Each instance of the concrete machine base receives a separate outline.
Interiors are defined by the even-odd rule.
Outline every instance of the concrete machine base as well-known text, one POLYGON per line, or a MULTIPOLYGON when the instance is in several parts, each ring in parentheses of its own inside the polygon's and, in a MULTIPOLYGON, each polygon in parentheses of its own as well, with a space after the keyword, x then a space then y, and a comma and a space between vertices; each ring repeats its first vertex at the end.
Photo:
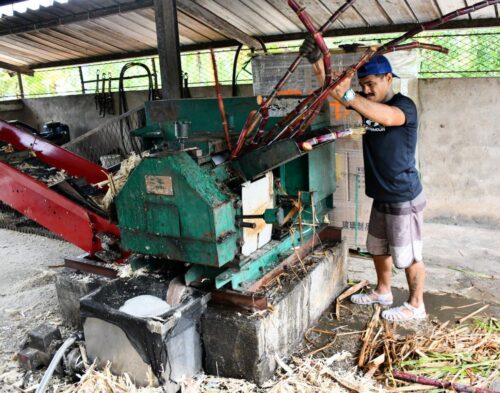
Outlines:
POLYGON ((293 280, 288 286, 284 284, 280 293, 268 299, 268 309, 260 312, 244 311, 240 307, 210 303, 202 319, 202 334, 205 352, 205 369, 206 373, 225 377, 244 378, 260 385, 272 376, 277 366, 276 357, 287 358, 298 348, 307 329, 312 326, 346 286, 347 266, 347 247, 341 242, 326 244, 327 240, 340 239, 340 231, 331 228, 322 234, 330 235, 330 239, 324 239, 322 246, 316 248, 315 252, 301 256, 297 262, 286 270, 292 276, 294 270, 300 270, 302 264, 307 266, 307 271, 300 280, 293 280))
MULTIPOLYGON (((78 273, 68 268, 57 276, 56 286, 65 321, 81 327, 80 312, 84 312, 86 342, 90 356, 112 361, 118 374, 127 371, 140 383, 145 383, 146 370, 150 362, 143 353, 129 343, 130 339, 150 335, 153 346, 159 348, 165 345, 168 363, 174 380, 166 391, 175 391, 178 386, 178 377, 183 374, 192 376, 201 370, 202 344, 205 355, 205 372, 209 374, 246 379, 261 384, 272 376, 277 366, 276 357, 288 358, 299 346, 307 329, 312 326, 346 286, 347 266, 347 248, 341 240, 341 231, 332 227, 326 227, 300 248, 283 260, 278 266, 248 288, 246 292, 237 292, 229 290, 215 290, 210 293, 212 300, 201 318, 201 331, 192 328, 198 325, 196 321, 199 317, 185 318, 190 323, 176 324, 178 332, 165 337, 161 334, 155 336, 146 320, 132 321, 116 311, 126 298, 134 295, 137 289, 131 282, 78 273), (90 307, 88 298, 100 306, 90 307), (117 317, 109 324, 109 315, 117 317), (138 327, 133 332, 127 330, 131 326, 138 327), (108 310, 105 314, 100 313, 101 309, 108 310), (111 292, 105 296, 98 293, 111 292), (83 301, 85 311, 80 309, 83 301), (117 285, 126 287, 117 289, 117 285)), ((80 263, 71 267, 85 270, 88 263, 80 263)), ((151 284, 146 286, 149 292, 157 284, 155 278, 151 284)), ((195 307, 191 300, 187 308, 195 307)))

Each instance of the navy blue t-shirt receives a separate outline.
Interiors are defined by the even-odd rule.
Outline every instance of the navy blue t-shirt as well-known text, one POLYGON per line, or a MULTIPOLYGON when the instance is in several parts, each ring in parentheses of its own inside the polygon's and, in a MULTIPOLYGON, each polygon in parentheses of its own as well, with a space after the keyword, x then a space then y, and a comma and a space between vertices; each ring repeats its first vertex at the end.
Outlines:
POLYGON ((418 118, 416 106, 411 99, 397 92, 386 104, 397 107, 402 110, 405 115, 406 121, 403 126, 384 126, 365 118, 364 123, 367 132, 363 136, 363 148, 365 172, 366 195, 380 202, 404 202, 412 200, 421 193, 422 188, 417 170, 415 166, 415 155, 417 139, 418 118))

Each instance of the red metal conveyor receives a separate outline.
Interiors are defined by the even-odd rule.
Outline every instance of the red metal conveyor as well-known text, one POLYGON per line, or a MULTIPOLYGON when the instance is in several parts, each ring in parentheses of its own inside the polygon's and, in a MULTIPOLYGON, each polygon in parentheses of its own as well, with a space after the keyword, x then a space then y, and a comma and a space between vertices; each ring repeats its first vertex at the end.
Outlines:
MULTIPOLYGON (((0 200, 24 215, 92 255, 106 248, 99 239, 100 235, 110 234, 119 240, 120 234, 119 228, 109 220, 78 204, 49 188, 46 184, 31 177, 5 162, 0 161, 0 200)), ((106 170, 98 165, 60 147, 44 140, 37 136, 21 130, 5 122, 0 120, 0 140, 11 145, 17 151, 29 150, 35 155, 37 159, 52 167, 62 170, 73 177, 82 178, 89 184, 94 184, 108 179, 108 174, 106 170)))

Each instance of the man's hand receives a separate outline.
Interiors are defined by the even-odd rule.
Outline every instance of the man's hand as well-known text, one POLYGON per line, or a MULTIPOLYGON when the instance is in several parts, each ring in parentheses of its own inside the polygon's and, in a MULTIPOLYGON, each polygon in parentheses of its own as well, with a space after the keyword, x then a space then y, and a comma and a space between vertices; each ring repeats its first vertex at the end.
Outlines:
MULTIPOLYGON (((331 94, 334 98, 343 103, 343 98, 347 90, 351 88, 351 84, 354 73, 353 71, 350 71, 347 76, 338 86, 334 88, 331 94)), ((333 77, 334 79, 337 77, 334 73, 333 77)))
POLYGON ((300 54, 308 59, 308 61, 312 64, 316 63, 322 56, 321 50, 319 48, 316 44, 312 35, 308 34, 305 39, 301 45, 299 49, 300 54))

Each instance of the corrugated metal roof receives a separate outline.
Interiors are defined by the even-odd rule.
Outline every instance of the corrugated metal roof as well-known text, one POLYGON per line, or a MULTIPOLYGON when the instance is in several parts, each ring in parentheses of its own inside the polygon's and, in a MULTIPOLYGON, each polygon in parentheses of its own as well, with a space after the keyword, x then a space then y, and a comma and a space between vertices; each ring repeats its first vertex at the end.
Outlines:
MULTIPOLYGON (((2 17, 0 21, 0 62, 20 67, 33 68, 118 57, 155 53, 157 46, 153 0, 70 0, 65 4, 55 3, 50 6, 2 17)), ((252 37, 257 37, 266 41, 300 37, 304 29, 298 18, 288 6, 285 0, 177 0, 178 12, 178 23, 181 48, 187 49, 205 46, 220 46, 244 40, 255 42, 252 37), (212 20, 217 17, 232 25, 234 29, 227 29, 212 20), (191 5, 202 11, 193 11, 191 5)), ((365 34, 405 30, 415 25, 441 16, 458 8, 478 2, 477 0, 358 0, 332 27, 328 35, 365 34)), ((497 4, 460 18, 451 27, 484 26, 500 25, 499 8, 497 4)), ((300 0, 317 26, 323 24, 330 14, 343 4, 345 0, 300 0)))

